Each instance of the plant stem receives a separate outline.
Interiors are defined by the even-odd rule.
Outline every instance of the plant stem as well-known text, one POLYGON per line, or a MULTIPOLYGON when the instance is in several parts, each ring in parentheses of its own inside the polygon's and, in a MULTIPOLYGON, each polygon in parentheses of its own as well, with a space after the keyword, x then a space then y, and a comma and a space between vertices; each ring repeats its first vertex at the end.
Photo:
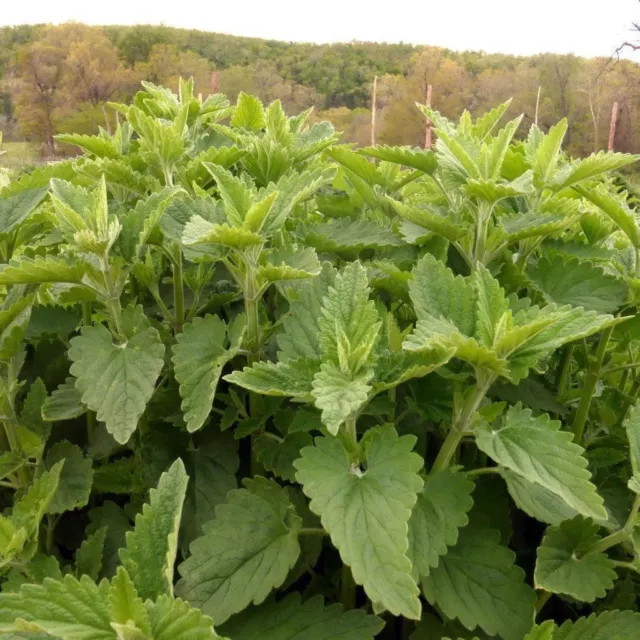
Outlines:
POLYGON ((259 359, 261 337, 260 332, 259 313, 258 302, 253 296, 253 290, 250 298, 248 293, 245 298, 245 311, 247 318, 247 343, 252 354, 249 359, 251 363, 259 359))
POLYGON ((482 382, 478 382, 471 396, 458 417, 453 423, 449 432, 440 450, 432 467, 431 473, 435 473, 448 468, 451 460, 465 432, 472 420, 474 415, 481 403, 495 378, 494 376, 488 376, 482 382))
POLYGON ((485 467, 466 471, 466 476, 473 477, 482 475, 493 474, 498 474, 502 473, 498 467, 485 467))
POLYGON ((550 592, 545 590, 541 590, 539 594, 535 607, 536 614, 540 613, 540 612, 544 607, 553 594, 550 592))
MULTIPOLYGON (((96 417, 94 412, 90 410, 87 410, 86 417, 87 441, 90 446, 93 443, 95 428, 96 417)), ((92 322, 92 311, 91 302, 87 301, 82 303, 82 321, 84 326, 91 326, 92 322)))
POLYGON ((625 542, 629 539, 629 532, 624 528, 620 529, 620 530, 601 539, 589 547, 583 555, 602 552, 618 544, 625 542))
POLYGON ((297 532, 301 535, 318 536, 323 536, 328 535, 324 529, 320 528, 302 528, 297 532))
POLYGON ((568 385, 571 361, 574 348, 574 344, 568 344, 564 346, 560 366, 557 377, 556 382, 557 393, 556 397, 560 399, 564 397, 568 385))
POLYGON ((612 367, 608 367, 602 371, 603 374, 607 374, 616 372, 621 371, 627 371, 631 369, 640 367, 640 362, 636 362, 628 364, 612 367))
POLYGON ((573 425, 574 441, 579 444, 582 440, 585 426, 592 400, 601 371, 609 340, 613 331, 613 327, 608 327, 602 332, 594 358, 594 361, 589 369, 585 379, 578 408, 575 416, 573 425))
POLYGON ((351 573, 349 566, 343 564, 341 575, 341 601, 345 609, 348 610, 354 609, 356 604, 356 586, 351 573))
POLYGON ((173 286, 174 300, 175 326, 176 332, 181 332, 185 321, 184 293, 182 255, 181 250, 178 254, 177 258, 173 263, 173 286))
POLYGON ((637 515, 640 510, 640 495, 637 495, 629 515, 625 524, 621 529, 599 540, 588 548, 583 555, 594 553, 602 552, 614 546, 628 541, 635 527, 637 515))

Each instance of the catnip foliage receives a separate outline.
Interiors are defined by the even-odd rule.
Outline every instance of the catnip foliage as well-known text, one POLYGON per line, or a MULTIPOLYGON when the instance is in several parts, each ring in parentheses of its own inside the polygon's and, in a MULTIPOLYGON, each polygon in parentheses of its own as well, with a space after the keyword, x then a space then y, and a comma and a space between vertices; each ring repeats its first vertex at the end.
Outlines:
POLYGON ((409 639, 604 640, 640 637, 637 595, 640 570, 640 390, 639 365, 640 239, 636 196, 621 171, 638 158, 611 152, 573 160, 562 151, 566 120, 545 131, 506 118, 509 102, 474 120, 466 111, 455 124, 423 106, 438 135, 434 151, 384 146, 356 149, 342 144, 330 123, 309 124, 310 111, 289 118, 278 101, 268 106, 243 93, 232 106, 223 95, 194 97, 192 81, 181 81, 178 94, 146 82, 130 105, 111 105, 121 116, 116 132, 58 137, 82 153, 0 183, 0 421, 0 638, 183 640, 409 639))

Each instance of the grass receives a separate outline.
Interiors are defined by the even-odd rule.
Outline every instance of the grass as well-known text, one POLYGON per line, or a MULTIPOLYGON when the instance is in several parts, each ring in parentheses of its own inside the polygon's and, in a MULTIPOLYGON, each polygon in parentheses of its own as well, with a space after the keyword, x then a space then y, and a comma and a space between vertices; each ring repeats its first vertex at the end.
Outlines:
POLYGON ((15 170, 19 170, 28 165, 41 163, 42 159, 39 154, 36 146, 28 142, 10 142, 4 141, 0 147, 0 167, 15 170))

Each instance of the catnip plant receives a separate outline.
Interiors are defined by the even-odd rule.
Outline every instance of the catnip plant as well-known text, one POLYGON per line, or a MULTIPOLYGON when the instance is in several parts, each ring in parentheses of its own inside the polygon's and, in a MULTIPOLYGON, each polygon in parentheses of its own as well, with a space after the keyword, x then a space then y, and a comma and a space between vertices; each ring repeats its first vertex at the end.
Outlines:
POLYGON ((0 185, 0 501, 0 638, 87 640, 411 639, 604 640, 640 637, 637 593, 640 582, 640 332, 638 327, 640 235, 635 196, 626 189, 624 170, 639 158, 615 152, 573 160, 562 151, 566 120, 544 132, 515 118, 503 125, 509 102, 474 120, 467 111, 454 123, 421 106, 434 125, 436 150, 383 146, 358 149, 342 144, 330 123, 308 124, 311 111, 289 118, 278 101, 267 106, 243 93, 232 106, 222 94, 197 99, 191 81, 181 81, 178 93, 145 82, 130 105, 114 104, 122 119, 114 134, 58 136, 60 142, 80 148, 81 155, 35 169, 0 185))

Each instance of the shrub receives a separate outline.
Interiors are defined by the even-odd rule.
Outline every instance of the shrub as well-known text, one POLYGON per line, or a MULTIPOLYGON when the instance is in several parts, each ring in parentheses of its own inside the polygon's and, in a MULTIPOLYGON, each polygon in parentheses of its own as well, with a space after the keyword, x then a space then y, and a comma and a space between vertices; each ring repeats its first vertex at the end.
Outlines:
POLYGON ((60 141, 80 147, 85 155, 37 169, 0 190, 1 249, 0 378, 4 438, 0 469, 4 515, 0 516, 0 632, 8 638, 119 639, 394 638, 600 639, 640 637, 640 614, 634 613, 640 549, 636 527, 640 505, 640 419, 637 323, 640 232, 632 202, 608 174, 637 160, 611 152, 573 161, 561 151, 566 121, 544 134, 534 125, 523 142, 515 140, 520 118, 499 127, 507 103, 474 121, 465 113, 456 125, 427 109, 438 138, 435 152, 399 147, 341 147, 330 124, 304 125, 309 113, 287 118, 278 100, 267 107, 243 93, 233 108, 221 94, 196 100, 191 83, 181 82, 179 94, 146 83, 131 105, 114 105, 124 118, 114 135, 61 135, 60 141))

